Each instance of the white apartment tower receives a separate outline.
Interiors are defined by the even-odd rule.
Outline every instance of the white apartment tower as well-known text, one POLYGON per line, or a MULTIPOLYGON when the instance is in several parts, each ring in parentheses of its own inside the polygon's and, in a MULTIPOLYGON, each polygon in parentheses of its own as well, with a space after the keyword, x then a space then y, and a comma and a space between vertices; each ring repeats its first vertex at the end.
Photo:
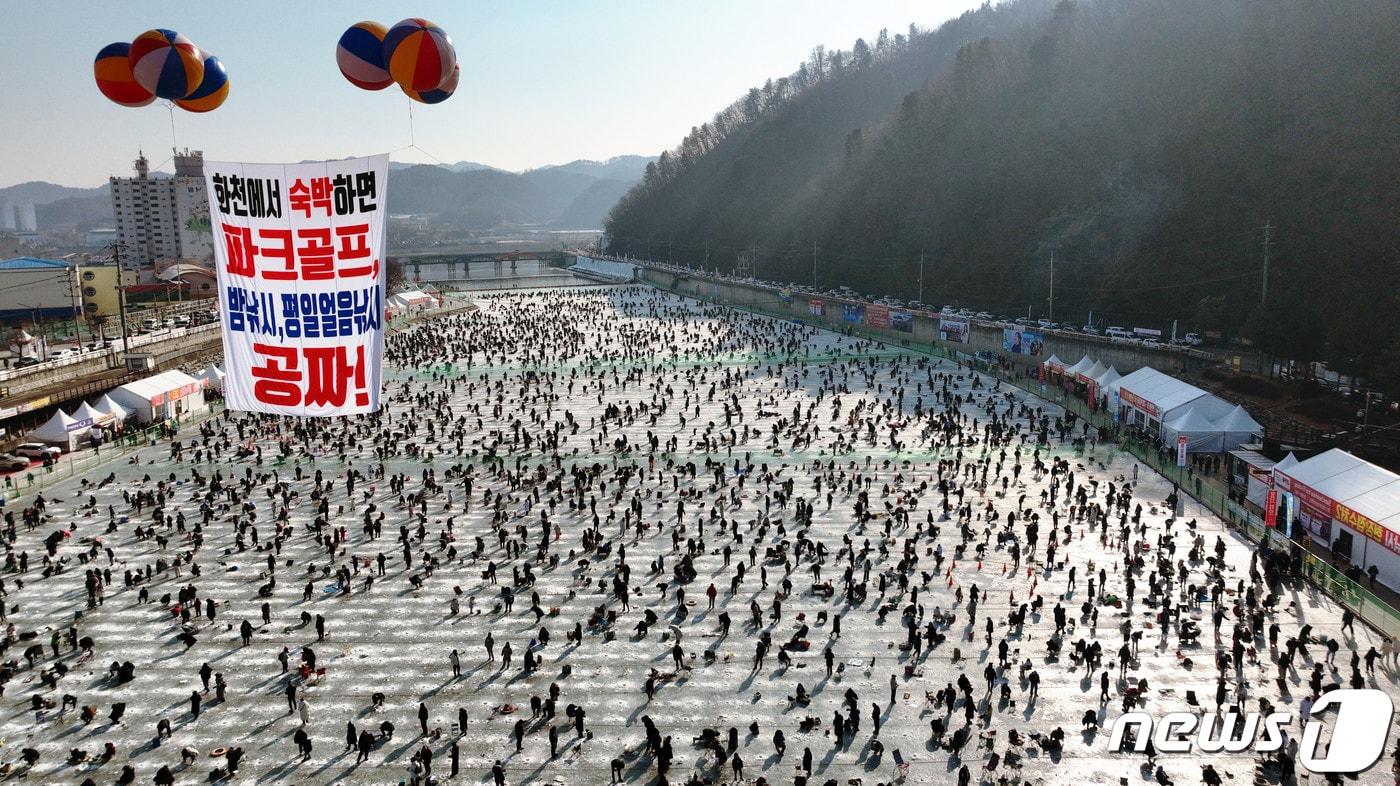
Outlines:
POLYGON ((175 173, 173 177, 151 177, 147 158, 143 154, 134 162, 135 176, 127 178, 110 177, 117 241, 121 246, 122 261, 127 265, 137 264, 148 271, 158 260, 177 259, 208 261, 213 255, 212 236, 208 230, 208 205, 203 173, 202 151, 187 150, 174 156, 175 173))

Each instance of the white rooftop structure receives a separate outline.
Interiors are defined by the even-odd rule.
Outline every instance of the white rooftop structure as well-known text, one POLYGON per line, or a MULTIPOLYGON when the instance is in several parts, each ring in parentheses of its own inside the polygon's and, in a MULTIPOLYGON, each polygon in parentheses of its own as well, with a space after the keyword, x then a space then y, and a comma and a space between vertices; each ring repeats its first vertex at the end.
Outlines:
POLYGON ((1152 368, 1144 367, 1118 379, 1115 383, 1122 405, 1141 412, 1148 421, 1155 421, 1158 428, 1162 422, 1170 421, 1185 413, 1187 407, 1194 407, 1207 419, 1214 420, 1226 415, 1233 409, 1233 405, 1202 389, 1152 368))

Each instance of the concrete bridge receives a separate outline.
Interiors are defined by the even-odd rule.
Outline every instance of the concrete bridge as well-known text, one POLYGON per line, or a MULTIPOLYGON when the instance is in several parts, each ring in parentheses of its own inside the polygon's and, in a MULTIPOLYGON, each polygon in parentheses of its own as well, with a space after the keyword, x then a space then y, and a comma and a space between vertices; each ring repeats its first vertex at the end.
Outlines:
POLYGON ((495 252, 434 250, 402 252, 389 257, 401 265, 406 276, 415 280, 435 283, 477 278, 494 277, 514 276, 524 268, 564 268, 574 263, 574 254, 558 251, 523 251, 495 252), (473 276, 474 265, 478 275, 473 276))

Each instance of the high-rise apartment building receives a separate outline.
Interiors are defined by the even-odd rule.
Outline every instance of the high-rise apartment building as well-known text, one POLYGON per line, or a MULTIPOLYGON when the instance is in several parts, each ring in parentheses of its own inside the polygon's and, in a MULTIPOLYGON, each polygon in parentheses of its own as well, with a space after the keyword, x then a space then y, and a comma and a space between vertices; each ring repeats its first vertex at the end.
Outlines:
POLYGON ((135 159, 135 177, 110 179, 117 241, 121 246, 121 258, 125 265, 138 264, 144 271, 152 268, 157 260, 179 259, 205 262, 212 258, 213 250, 206 189, 203 177, 202 151, 184 151, 174 156, 175 172, 173 177, 151 176, 148 159, 143 155, 135 159))

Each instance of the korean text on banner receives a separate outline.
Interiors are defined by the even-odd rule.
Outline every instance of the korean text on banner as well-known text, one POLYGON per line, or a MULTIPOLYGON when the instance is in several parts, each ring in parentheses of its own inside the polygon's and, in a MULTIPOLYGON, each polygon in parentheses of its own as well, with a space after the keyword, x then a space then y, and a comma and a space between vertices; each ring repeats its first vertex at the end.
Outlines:
POLYGON ((222 391, 230 409, 300 416, 332 416, 375 412, 379 407, 383 350, 384 280, 383 251, 388 155, 288 165, 205 162, 205 176, 214 235, 226 373, 222 391))

